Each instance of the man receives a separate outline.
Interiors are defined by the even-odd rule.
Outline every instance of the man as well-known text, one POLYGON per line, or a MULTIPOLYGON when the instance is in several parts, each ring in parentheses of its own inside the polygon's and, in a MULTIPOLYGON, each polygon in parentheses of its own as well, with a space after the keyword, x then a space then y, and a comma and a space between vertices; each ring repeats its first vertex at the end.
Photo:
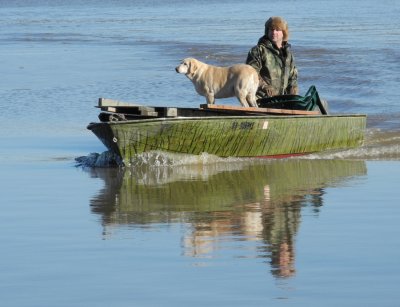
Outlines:
POLYGON ((259 39, 258 44, 249 51, 246 63, 254 67, 259 73, 260 79, 260 83, 257 95, 258 100, 269 97, 287 94, 298 95, 297 70, 292 52, 288 40, 289 34, 287 22, 282 17, 270 17, 265 24, 265 35, 259 39))

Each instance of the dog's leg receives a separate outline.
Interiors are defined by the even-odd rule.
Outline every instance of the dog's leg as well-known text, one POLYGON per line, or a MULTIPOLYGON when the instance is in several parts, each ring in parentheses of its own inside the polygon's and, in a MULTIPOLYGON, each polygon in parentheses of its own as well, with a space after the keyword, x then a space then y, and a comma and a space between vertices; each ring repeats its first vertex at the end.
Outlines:
POLYGON ((249 105, 246 99, 246 96, 242 95, 241 95, 237 97, 243 107, 249 107, 249 105))
POLYGON ((246 98, 246 99, 248 103, 251 107, 256 107, 257 109, 258 105, 257 104, 255 95, 251 94, 248 94, 246 98))
POLYGON ((215 98, 213 94, 209 93, 206 95, 207 104, 214 104, 215 102, 215 98))

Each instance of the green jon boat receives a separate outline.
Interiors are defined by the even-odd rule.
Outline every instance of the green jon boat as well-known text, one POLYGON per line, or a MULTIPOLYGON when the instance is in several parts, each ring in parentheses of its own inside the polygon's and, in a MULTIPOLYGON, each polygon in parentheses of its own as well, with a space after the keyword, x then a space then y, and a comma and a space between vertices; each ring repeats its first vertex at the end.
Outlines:
POLYGON ((98 106, 102 111, 99 116, 100 122, 90 123, 88 127, 104 144, 110 151, 120 157, 125 165, 129 165, 132 158, 136 155, 154 150, 195 155, 206 153, 222 157, 281 157, 306 154, 323 151, 353 148, 363 145, 366 122, 366 116, 357 114, 349 115, 327 115, 317 111, 265 108, 248 108, 223 105, 202 105, 197 108, 151 107, 126 103, 108 99, 100 98, 98 106))

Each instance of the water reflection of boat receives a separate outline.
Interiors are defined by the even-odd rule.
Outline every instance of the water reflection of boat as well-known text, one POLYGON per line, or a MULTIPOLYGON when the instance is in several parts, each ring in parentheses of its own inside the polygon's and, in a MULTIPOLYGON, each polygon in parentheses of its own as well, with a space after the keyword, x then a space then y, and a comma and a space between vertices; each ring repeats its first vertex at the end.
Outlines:
POLYGON ((104 189, 91 201, 92 211, 101 215, 105 232, 121 224, 144 225, 157 227, 161 223, 183 223, 190 226, 183 236, 184 254, 197 257, 210 256, 215 249, 221 248, 221 241, 229 235, 249 242, 255 240, 263 244, 257 246, 256 256, 268 258, 272 267, 272 272, 278 276, 291 276, 294 272, 294 241, 301 219, 301 209, 308 206, 316 215, 323 204, 323 197, 326 188, 345 184, 354 177, 366 174, 366 167, 364 161, 334 160, 299 160, 232 163, 219 163, 207 165, 192 165, 173 167, 144 168, 133 171, 113 169, 92 169, 93 175, 102 178, 105 183, 104 189))

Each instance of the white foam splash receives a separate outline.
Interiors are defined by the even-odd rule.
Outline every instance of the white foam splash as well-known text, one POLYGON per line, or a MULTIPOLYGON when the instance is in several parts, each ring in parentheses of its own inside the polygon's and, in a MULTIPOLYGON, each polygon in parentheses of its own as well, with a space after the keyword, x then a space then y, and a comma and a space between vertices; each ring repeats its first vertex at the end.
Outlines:
POLYGON ((171 166, 194 165, 205 165, 217 163, 227 163, 244 161, 250 159, 237 158, 231 157, 223 158, 213 155, 207 153, 203 153, 199 155, 182 154, 172 153, 160 151, 152 151, 144 153, 134 156, 131 160, 129 166, 134 167, 139 167, 144 165, 157 167, 162 166, 171 166))
POLYGON ((156 167, 169 167, 174 166, 197 165, 226 164, 249 163, 253 163, 258 159, 227 157, 229 158, 223 158, 206 153, 199 155, 179 154, 160 151, 151 151, 136 155, 131 159, 130 163, 123 163, 121 159, 116 155, 108 151, 101 153, 92 153, 86 156, 76 158, 76 166, 94 168, 100 168, 124 166, 129 168, 156 167))

